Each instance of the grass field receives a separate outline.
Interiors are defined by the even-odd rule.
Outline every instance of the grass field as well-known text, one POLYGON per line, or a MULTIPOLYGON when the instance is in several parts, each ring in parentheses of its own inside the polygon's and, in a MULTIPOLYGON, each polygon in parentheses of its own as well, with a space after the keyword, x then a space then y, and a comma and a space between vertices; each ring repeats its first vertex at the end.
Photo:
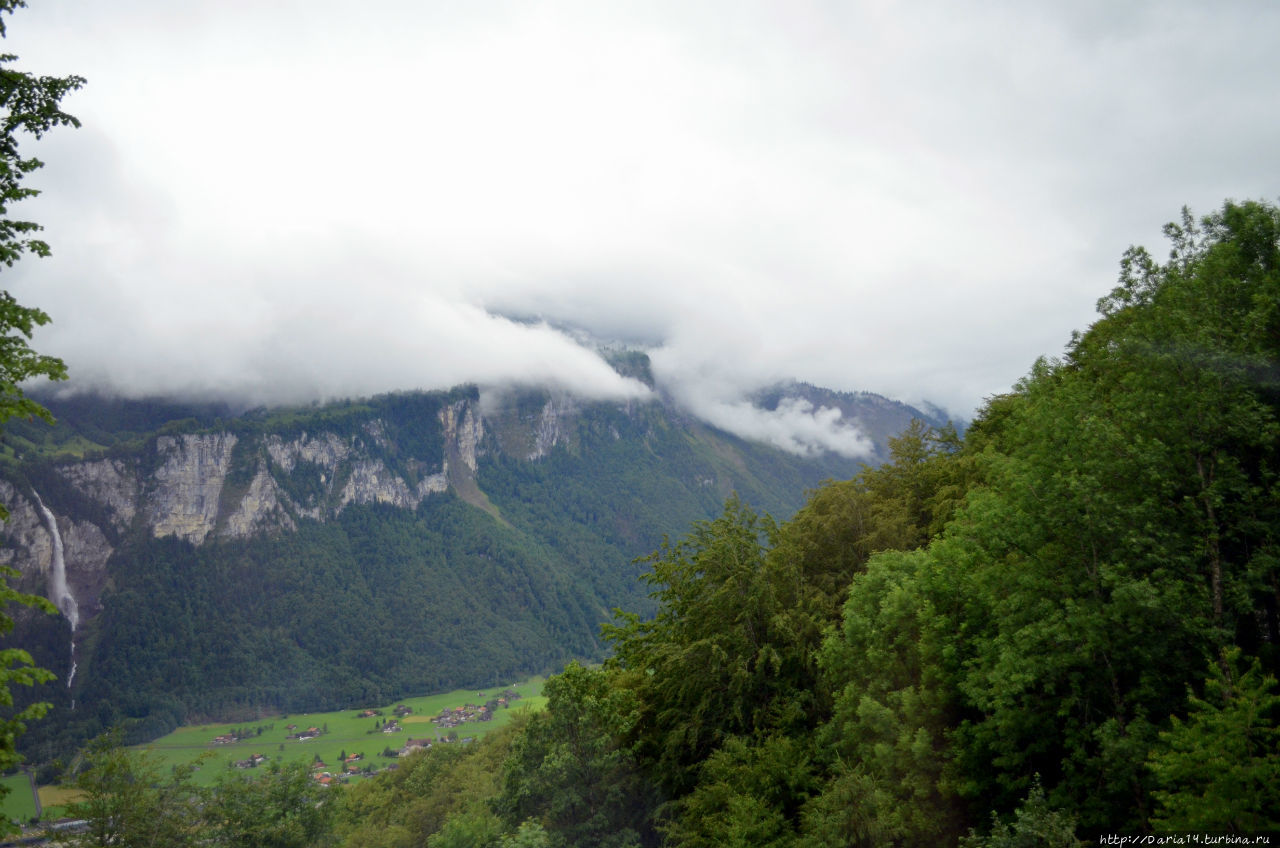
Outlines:
MULTIPOLYGON (((137 746, 160 770, 200 762, 192 780, 199 785, 210 785, 223 775, 234 771, 234 763, 259 754, 267 757, 266 763, 322 760, 333 774, 342 772, 341 756, 362 753, 364 758, 353 765, 382 769, 397 758, 384 756, 385 749, 401 749, 409 738, 441 739, 453 732, 459 739, 478 738, 509 723, 518 713, 543 709, 547 700, 540 694, 544 678, 538 677, 511 685, 481 690, 465 690, 404 700, 384 705, 369 704, 343 711, 285 715, 250 722, 201 724, 183 727, 146 745, 137 746), (455 728, 440 730, 429 720, 443 710, 482 703, 510 688, 522 696, 497 710, 490 722, 466 722, 455 728), (402 731, 384 734, 378 725, 395 718, 394 707, 403 704, 413 711, 399 720, 402 731), (307 741, 285 738, 309 727, 322 729, 320 737, 307 741), (246 738, 226 744, 214 743, 215 737, 235 733, 246 738), (381 710, 381 716, 359 717, 365 709, 381 710)), ((34 802, 25 776, 16 775, 1 779, 12 790, 3 800, 3 816, 25 822, 34 815, 34 802)), ((41 798, 46 809, 68 803, 67 791, 54 787, 40 787, 41 798)))
POLYGON ((30 821, 35 815, 35 805, 28 779, 24 774, 15 774, 0 779, 0 784, 8 790, 3 799, 3 813, 5 818, 22 822, 30 821))

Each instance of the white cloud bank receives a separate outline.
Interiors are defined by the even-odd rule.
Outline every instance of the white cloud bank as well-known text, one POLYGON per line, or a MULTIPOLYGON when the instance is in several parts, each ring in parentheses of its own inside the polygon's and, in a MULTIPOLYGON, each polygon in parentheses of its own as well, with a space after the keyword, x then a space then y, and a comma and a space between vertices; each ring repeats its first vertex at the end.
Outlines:
POLYGON ((1185 204, 1206 213, 1224 200, 1280 196, 1279 7, 1250 3, 774 3, 408 2, 169 0, 42 0, 11 18, 6 49, 36 72, 84 74, 90 85, 65 104, 85 122, 39 146, 49 166, 32 181, 46 193, 16 210, 46 224, 56 256, 5 272, 4 287, 55 318, 37 346, 66 359, 76 380, 128 393, 219 393, 264 403, 477 383, 549 381, 600 398, 642 393, 556 326, 572 325, 649 347, 660 381, 715 424, 804 449, 856 450, 856 433, 823 411, 789 408, 768 415, 743 404, 749 391, 783 378, 937 404, 963 417, 1088 323, 1129 243, 1159 244, 1159 226, 1185 204))

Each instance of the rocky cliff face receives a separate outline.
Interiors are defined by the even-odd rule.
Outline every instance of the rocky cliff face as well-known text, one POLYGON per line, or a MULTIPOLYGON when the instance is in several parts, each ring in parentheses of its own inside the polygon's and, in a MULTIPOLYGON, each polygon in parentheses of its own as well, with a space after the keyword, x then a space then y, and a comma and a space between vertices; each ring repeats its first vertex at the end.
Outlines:
POLYGON ((558 446, 571 446, 580 408, 574 399, 562 393, 549 394, 538 392, 521 393, 508 391, 490 393, 482 398, 480 405, 496 446, 502 453, 529 461, 535 461, 548 455, 558 446))
POLYGON ((76 488, 104 506, 115 529, 121 533, 131 525, 137 512, 139 497, 139 477, 136 461, 126 461, 118 459, 106 459, 62 465, 57 468, 58 472, 76 488))
POLYGON ((0 498, 11 514, 0 526, 0 563, 20 571, 20 588, 47 596, 54 548, 53 536, 36 501, 41 494, 61 533, 68 587, 83 610, 82 622, 98 610, 98 598, 106 582, 106 563, 114 551, 111 540, 130 532, 144 532, 157 538, 175 537, 199 546, 213 540, 295 530, 299 520, 327 521, 351 504, 386 504, 414 510, 426 498, 454 489, 474 491, 479 458, 484 451, 485 429, 474 400, 440 403, 437 417, 442 437, 434 449, 407 456, 388 438, 386 423, 375 417, 363 422, 354 434, 327 430, 297 434, 212 432, 157 436, 138 456, 60 463, 52 469, 71 489, 98 507, 93 520, 74 515, 78 504, 60 502, 56 492, 39 493, 31 484, 0 481, 0 498))
POLYGON ((230 466, 232 453, 238 437, 229 433, 158 437, 155 448, 161 463, 146 482, 148 523, 156 537, 175 536, 195 544, 201 544, 214 528, 218 518, 222 492, 230 466))

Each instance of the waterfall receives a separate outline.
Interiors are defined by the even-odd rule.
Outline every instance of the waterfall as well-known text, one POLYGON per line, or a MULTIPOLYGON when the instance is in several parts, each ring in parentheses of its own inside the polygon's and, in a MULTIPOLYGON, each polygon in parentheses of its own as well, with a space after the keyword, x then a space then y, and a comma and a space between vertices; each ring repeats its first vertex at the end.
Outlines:
POLYGON ((70 656, 70 669, 67 680, 67 687, 71 687, 76 671, 75 648, 75 633, 79 623, 79 614, 78 605, 67 584, 63 543, 55 516, 43 503, 39 495, 33 490, 36 502, 43 515, 52 538, 52 559, 49 582, 50 599, 68 620, 71 631, 70 656))

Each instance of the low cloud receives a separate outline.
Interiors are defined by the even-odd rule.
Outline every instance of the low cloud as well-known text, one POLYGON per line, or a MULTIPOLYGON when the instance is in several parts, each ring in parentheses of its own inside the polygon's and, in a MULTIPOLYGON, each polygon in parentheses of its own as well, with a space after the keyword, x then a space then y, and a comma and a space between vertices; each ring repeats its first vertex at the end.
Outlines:
POLYGON ((762 409, 746 401, 704 401, 694 398, 688 401, 692 411, 705 421, 744 438, 767 443, 801 456, 815 456, 830 452, 852 458, 867 458, 874 452, 874 445, 855 426, 843 420, 841 410, 825 407, 815 409, 809 401, 795 398, 785 399, 773 410, 762 409))
POLYGON ((650 349, 660 384, 712 423, 798 450, 859 451, 855 426, 821 409, 754 409, 750 392, 785 378, 937 405, 963 418, 1088 324, 1126 246, 1145 242, 1159 255, 1160 226, 1186 204, 1203 214, 1224 200, 1280 196, 1279 54, 1273 46, 1280 10, 1248 3, 1027 3, 813 4, 796 11, 756 2, 605 4, 576 2, 448 4, 369 0, 356 17, 335 0, 302 4, 64 0, 14 14, 4 48, 36 73, 82 73, 90 83, 65 103, 85 128, 56 131, 32 149, 49 163, 31 182, 46 193, 14 210, 45 225, 55 256, 5 271, 4 289, 53 315, 36 348, 65 358, 77 383, 132 394, 175 392, 237 398, 250 403, 290 402, 475 383, 550 383, 593 398, 639 398, 646 389, 619 376, 566 326, 650 349))

